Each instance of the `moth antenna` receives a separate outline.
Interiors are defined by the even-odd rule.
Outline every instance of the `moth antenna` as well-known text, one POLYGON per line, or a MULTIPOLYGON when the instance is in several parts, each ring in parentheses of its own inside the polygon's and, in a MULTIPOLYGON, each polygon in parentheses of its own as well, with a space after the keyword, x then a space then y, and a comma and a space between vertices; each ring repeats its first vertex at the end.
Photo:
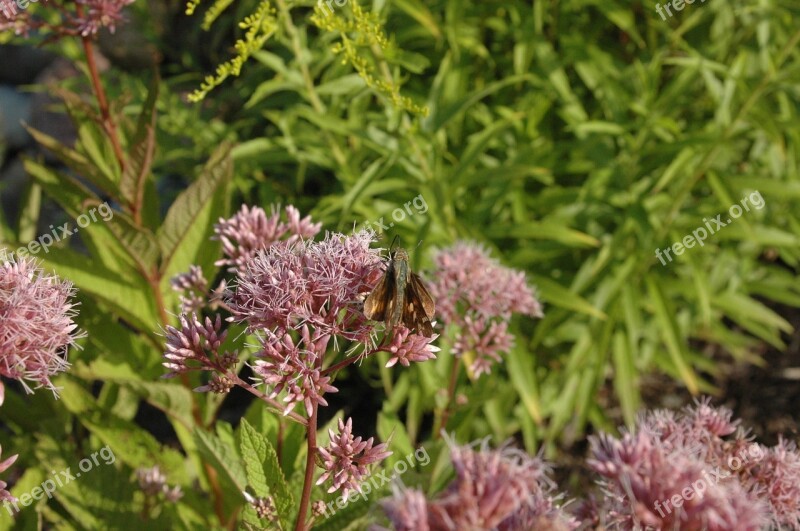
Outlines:
POLYGON ((390 246, 389 251, 391 254, 391 251, 395 244, 399 238, 399 235, 395 235, 390 246))

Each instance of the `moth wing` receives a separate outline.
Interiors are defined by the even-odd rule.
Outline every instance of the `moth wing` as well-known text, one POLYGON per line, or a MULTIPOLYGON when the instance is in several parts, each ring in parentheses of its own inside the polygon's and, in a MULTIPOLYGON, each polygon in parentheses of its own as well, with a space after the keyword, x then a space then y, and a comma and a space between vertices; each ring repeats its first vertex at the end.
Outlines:
POLYGON ((430 320, 434 314, 434 302, 421 280, 416 274, 411 273, 411 278, 406 290, 405 306, 403 314, 403 324, 411 330, 416 329, 426 337, 431 337, 433 330, 430 320))
POLYGON ((395 297, 396 288, 393 275, 387 272, 367 298, 364 303, 364 314, 369 320, 380 321, 386 321, 387 315, 391 315, 395 297))
POLYGON ((429 320, 434 318, 435 314, 435 304, 433 299, 421 278, 416 274, 412 272, 411 275, 410 283, 420 302, 425 315, 426 315, 429 320))

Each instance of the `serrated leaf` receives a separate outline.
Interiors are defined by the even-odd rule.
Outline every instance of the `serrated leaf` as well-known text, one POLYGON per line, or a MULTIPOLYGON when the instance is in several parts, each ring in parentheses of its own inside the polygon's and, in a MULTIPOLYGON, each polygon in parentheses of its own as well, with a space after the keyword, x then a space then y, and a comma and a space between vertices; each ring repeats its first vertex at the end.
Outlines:
POLYGON ((200 264, 196 257, 205 249, 214 248, 208 241, 210 227, 213 223, 213 199, 223 199, 219 193, 220 187, 229 181, 233 173, 233 166, 229 145, 223 145, 213 155, 195 182, 177 198, 169 210, 162 226, 157 235, 163 258, 161 270, 166 280, 190 264, 200 264))
POLYGON ((126 166, 122 174, 119 187, 122 198, 125 202, 129 211, 135 220, 140 219, 144 196, 145 184, 151 168, 155 147, 156 113, 156 104, 159 88, 158 76, 154 76, 152 84, 138 120, 137 127, 130 149, 126 166))
POLYGON ((144 277, 150 275, 158 262, 160 254, 160 249, 153 233, 147 228, 140 227, 128 215, 121 212, 115 212, 113 217, 106 223, 111 232, 126 252, 137 265, 140 273, 144 277))
POLYGON ((240 457, 233 446, 227 444, 218 436, 207 432, 199 428, 194 428, 193 437, 198 451, 204 463, 209 465, 216 471, 221 490, 225 495, 223 501, 226 514, 230 514, 241 505, 243 494, 247 485, 247 476, 240 457))
POLYGON ((294 517, 293 511, 294 501, 290 490, 279 464, 276 452, 269 440, 253 428, 246 420, 242 418, 239 434, 239 445, 249 484, 253 487, 258 496, 272 495, 280 519, 286 526, 290 525, 294 517))
MULTIPOLYGON (((102 205, 100 198, 73 177, 62 172, 53 170, 41 163, 28 159, 24 161, 24 166, 29 175, 73 218, 78 217, 91 207, 98 207, 102 205)), ((141 267, 130 253, 120 245, 119 239, 124 237, 126 230, 123 225, 115 230, 119 235, 113 233, 107 222, 101 217, 98 221, 90 223, 81 233, 81 237, 93 255, 101 261, 103 266, 118 273, 124 273, 132 272, 141 267)), ((114 222, 114 218, 110 218, 110 222, 114 222)))

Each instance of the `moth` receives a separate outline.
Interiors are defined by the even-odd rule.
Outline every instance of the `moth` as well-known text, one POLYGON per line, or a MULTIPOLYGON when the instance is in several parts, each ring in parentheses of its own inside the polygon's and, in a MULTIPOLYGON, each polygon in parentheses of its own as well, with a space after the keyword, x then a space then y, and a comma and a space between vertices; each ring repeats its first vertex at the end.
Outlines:
POLYGON ((394 253, 390 250, 386 272, 376 287, 367 298, 364 303, 364 314, 369 320, 385 322, 387 334, 391 333, 394 327, 401 323, 410 330, 416 330, 426 337, 431 337, 433 333, 431 321, 435 313, 435 306, 434 301, 420 277, 411 270, 408 263, 409 259, 408 254, 404 249, 398 248, 394 253))

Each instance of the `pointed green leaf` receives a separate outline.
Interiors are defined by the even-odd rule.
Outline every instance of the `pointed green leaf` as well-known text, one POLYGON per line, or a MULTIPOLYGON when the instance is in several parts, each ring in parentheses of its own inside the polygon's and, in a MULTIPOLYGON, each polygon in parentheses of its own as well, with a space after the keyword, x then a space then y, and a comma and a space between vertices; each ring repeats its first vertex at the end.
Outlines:
POLYGON ((672 362, 689 390, 693 394, 697 394, 699 390, 697 377, 687 362, 688 354, 686 344, 680 336, 678 326, 675 320, 675 314, 671 309, 656 279, 649 275, 646 280, 651 301, 660 330, 672 362))
POLYGON ((137 128, 130 148, 127 162, 120 181, 120 192, 129 210, 136 219, 144 207, 143 202, 144 198, 145 184, 151 168, 155 147, 156 115, 156 104, 159 87, 158 77, 154 76, 152 84, 138 120, 137 128))
POLYGON ((294 501, 291 493, 279 464, 276 452, 269 440, 257 431, 246 420, 242 418, 239 434, 239 445, 248 481, 255 491, 257 496, 264 496, 271 495, 274 500, 279 517, 284 524, 289 526, 294 517, 294 501))
POLYGON ((28 131, 38 143, 50 151, 64 163, 68 167, 97 187, 106 194, 116 199, 119 194, 115 183, 107 177, 107 175, 96 166, 84 155, 72 149, 65 146, 53 137, 30 127, 25 127, 28 131))
POLYGON ((177 198, 170 208, 157 236, 163 257, 161 270, 166 281, 174 275, 183 271, 191 264, 196 264, 210 268, 218 247, 208 241, 216 218, 225 202, 225 198, 221 191, 233 174, 233 167, 229 145, 223 145, 213 155, 195 182, 177 198))

